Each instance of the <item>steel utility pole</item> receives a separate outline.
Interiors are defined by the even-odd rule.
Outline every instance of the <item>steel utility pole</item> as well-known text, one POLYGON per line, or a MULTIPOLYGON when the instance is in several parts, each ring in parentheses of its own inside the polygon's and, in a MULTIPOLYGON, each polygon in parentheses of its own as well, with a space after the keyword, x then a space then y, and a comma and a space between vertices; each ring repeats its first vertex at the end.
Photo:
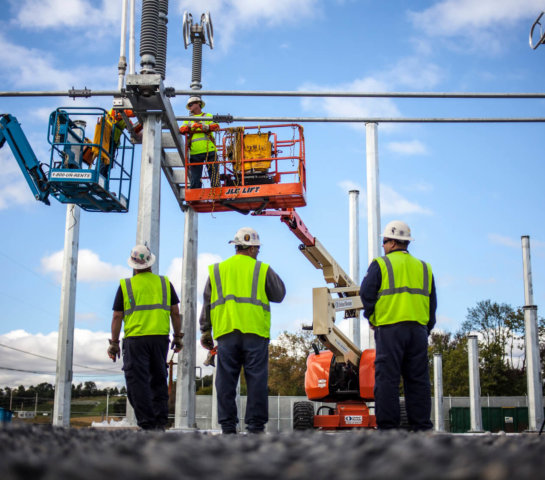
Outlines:
POLYGON ((523 268, 524 284, 525 304, 523 308, 524 312, 525 332, 525 343, 527 367, 527 385, 529 422, 528 427, 528 431, 537 431, 541 426, 543 422, 543 405, 542 382, 538 336, 537 315, 537 307, 534 303, 532 277, 530 255, 530 243, 529 236, 522 236, 523 268))
POLYGON ((61 303, 58 335, 57 358, 56 376, 53 415, 53 426, 70 427, 71 392, 73 372, 73 355, 77 269, 79 243, 80 207, 69 203, 66 210, 66 220, 61 293, 61 303))
MULTIPOLYGON (((366 123, 366 145, 367 167, 367 186, 368 230, 368 266, 372 260, 380 255, 380 199, 379 176, 378 149, 378 127, 377 123, 366 123)), ((364 322, 364 332, 367 332, 368 344, 368 348, 375 348, 375 344, 373 332, 369 327, 368 322, 364 322)))
MULTIPOLYGON (((184 339, 184 347, 179 355, 177 374, 177 381, 175 411, 175 428, 188 429, 196 428, 195 401, 196 334, 197 274, 198 239, 198 214, 190 207, 185 205, 184 210, 185 220, 184 229, 182 280, 182 289, 181 296, 184 339)), ((200 24, 193 24, 192 15, 185 11, 183 18, 183 35, 185 48, 193 44, 192 78, 191 89, 197 91, 202 88, 201 80, 202 66, 202 46, 207 43, 213 49, 213 31, 210 13, 202 14, 200 24)))

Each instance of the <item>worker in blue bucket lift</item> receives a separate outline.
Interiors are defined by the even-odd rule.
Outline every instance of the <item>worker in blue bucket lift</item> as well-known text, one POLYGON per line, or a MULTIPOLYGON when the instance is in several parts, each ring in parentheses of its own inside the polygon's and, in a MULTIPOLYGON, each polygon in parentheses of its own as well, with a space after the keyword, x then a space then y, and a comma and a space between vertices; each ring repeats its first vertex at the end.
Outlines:
POLYGON ((408 421, 411 429, 415 431, 431 429, 431 392, 428 362, 428 337, 436 322, 436 292, 431 265, 408 254, 408 244, 413 240, 409 226, 404 221, 394 220, 386 225, 383 235, 384 256, 375 258, 370 265, 361 285, 360 294, 364 308, 364 315, 369 321, 374 332, 376 347, 375 374, 375 411, 378 428, 384 430, 400 427, 399 383, 402 376, 408 421))
POLYGON ((167 354, 169 343, 170 322, 172 323, 173 335, 171 349, 176 353, 182 349, 181 317, 179 311, 179 299, 168 277, 153 274, 151 268, 157 258, 146 245, 137 245, 132 249, 128 262, 133 271, 133 277, 121 280, 114 300, 111 333, 112 337, 109 341, 108 356, 115 362, 120 355, 119 339, 122 323, 124 323, 123 354, 123 368, 125 376, 128 398, 134 410, 138 426, 145 430, 164 430, 168 422, 167 354))

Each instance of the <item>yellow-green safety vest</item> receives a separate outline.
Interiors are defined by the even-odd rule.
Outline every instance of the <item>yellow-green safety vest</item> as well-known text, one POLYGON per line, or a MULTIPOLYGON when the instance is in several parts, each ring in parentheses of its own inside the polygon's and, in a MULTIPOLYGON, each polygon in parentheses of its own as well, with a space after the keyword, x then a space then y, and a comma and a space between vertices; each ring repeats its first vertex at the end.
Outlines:
POLYGON ((128 337, 148 335, 168 335, 170 330, 170 309, 171 297, 170 282, 167 276, 159 276, 149 272, 143 272, 126 279, 122 279, 120 283, 123 295, 124 309, 124 336, 128 337))
MULTIPOLYGON (((193 155, 209 152, 213 152, 217 151, 214 139, 215 138, 213 132, 209 131, 211 132, 206 133, 202 132, 196 132, 191 135, 190 154, 193 155)), ((202 113, 198 115, 193 115, 196 117, 208 117, 213 118, 212 114, 206 113, 202 113)), ((191 126, 195 122, 191 121, 184 121, 183 125, 191 126)), ((210 125, 215 122, 206 120, 199 123, 210 125)))
POLYGON ((429 264, 416 258, 404 251, 395 251, 385 256, 375 258, 381 270, 382 280, 378 295, 378 299, 375 305, 374 313, 370 316, 370 321, 373 325, 378 326, 393 324, 405 321, 415 321, 423 325, 427 325, 429 318, 430 295, 432 286, 432 270, 429 264))
POLYGON ((266 276, 269 265, 256 260, 249 256, 241 254, 237 254, 220 263, 208 266, 211 286, 210 313, 214 339, 237 329, 243 333, 252 333, 266 338, 270 338, 270 325, 271 321, 270 306, 265 290, 266 276))

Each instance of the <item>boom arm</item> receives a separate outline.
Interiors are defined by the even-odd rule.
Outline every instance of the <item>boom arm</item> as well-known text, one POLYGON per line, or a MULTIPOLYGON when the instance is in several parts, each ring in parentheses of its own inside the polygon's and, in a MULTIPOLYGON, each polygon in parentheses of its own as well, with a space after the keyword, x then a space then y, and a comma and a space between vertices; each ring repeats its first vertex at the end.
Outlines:
POLYGON ((0 149, 6 141, 7 141, 23 173, 28 184, 36 199, 41 201, 47 205, 51 205, 48 199, 50 188, 46 176, 29 143, 19 123, 16 118, 9 114, 4 114, 0 116, 0 149))
POLYGON ((272 216, 280 216, 280 220, 285 223, 302 243, 299 248, 305 257, 318 269, 322 270, 326 283, 332 283, 335 288, 313 288, 313 332, 327 348, 333 352, 338 362, 349 362, 358 367, 362 352, 335 324, 335 311, 345 311, 348 316, 352 316, 355 311, 363 308, 359 293, 359 287, 337 262, 316 237, 312 236, 304 223, 294 209, 286 210, 266 210, 259 213, 259 215, 272 216), (333 298, 331 294, 337 294, 340 298, 333 298))

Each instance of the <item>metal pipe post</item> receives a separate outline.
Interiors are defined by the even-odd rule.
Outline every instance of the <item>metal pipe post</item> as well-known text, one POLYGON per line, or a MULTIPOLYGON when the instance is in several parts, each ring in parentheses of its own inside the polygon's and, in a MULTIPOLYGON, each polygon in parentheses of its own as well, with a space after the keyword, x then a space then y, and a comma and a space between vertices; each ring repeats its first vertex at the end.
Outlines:
MULTIPOLYGON (((380 199, 379 176, 378 147, 378 127, 377 123, 366 123, 366 146, 367 168, 367 193, 368 227, 368 266, 372 260, 380 255, 380 199)), ((369 348, 375 348, 374 336, 372 330, 366 325, 368 332, 368 340, 369 348)))
POLYGON ((529 431, 536 431, 540 429, 543 422, 542 374, 541 369, 538 332, 537 321, 537 307, 534 303, 530 255, 530 243, 529 236, 522 236, 523 267, 525 302, 524 310, 525 332, 525 341, 527 368, 527 382, 528 408, 529 421, 528 428, 529 431))
POLYGON ((73 204, 67 205, 64 249, 60 315, 59 324, 55 389, 53 415, 53 426, 70 427, 70 416, 71 392, 73 372, 73 353, 77 273, 77 266, 79 243, 80 207, 73 204))
POLYGON ((136 244, 147 244, 150 249, 157 257, 152 269, 154 273, 158 274, 159 261, 160 229, 160 198, 161 176, 161 140, 162 126, 160 114, 146 114, 144 119, 141 158, 137 232, 136 239, 136 244))
POLYGON ((135 58, 136 54, 135 31, 135 0, 130 0, 130 5, 129 36, 129 74, 135 74, 135 58))
MULTIPOLYGON (((349 267, 350 276, 355 283, 359 285, 359 221, 359 190, 349 190, 349 267)), ((360 321, 360 314, 358 310, 355 317, 349 319, 349 336, 359 349, 361 344, 360 321)))
POLYGON ((118 89, 121 90, 124 85, 124 79, 127 67, 126 54, 126 45, 127 23, 126 19, 127 15, 127 4, 128 0, 123 0, 122 3, 121 34, 120 43, 120 55, 118 65, 118 89))
POLYGON ((479 362, 478 353, 478 339, 476 335, 470 335, 468 338, 468 349, 469 371, 470 407, 471 432, 483 432, 481 407, 480 388, 479 362))
POLYGON ((443 398, 443 387, 442 364, 442 355, 435 352, 433 361, 434 367, 434 405, 435 421, 434 423, 435 431, 444 432, 443 398))
POLYGON ((198 214, 189 206, 185 212, 182 276, 182 330, 187 341, 178 357, 177 382, 175 410, 175 429, 193 429, 197 427, 196 423, 195 408, 196 403, 195 394, 196 336, 196 293, 198 238, 198 214))

